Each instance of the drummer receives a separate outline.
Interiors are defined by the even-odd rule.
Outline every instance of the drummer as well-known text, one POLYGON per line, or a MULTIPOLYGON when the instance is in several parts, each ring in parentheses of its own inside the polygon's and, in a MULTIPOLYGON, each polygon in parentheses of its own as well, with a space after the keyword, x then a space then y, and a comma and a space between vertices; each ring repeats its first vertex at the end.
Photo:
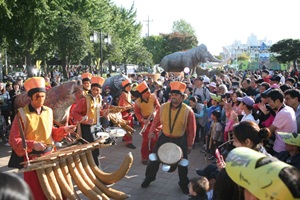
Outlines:
MULTIPOLYGON (((54 149, 53 147, 54 141, 61 141, 69 132, 74 132, 75 128, 74 125, 57 128, 53 127, 53 112, 51 108, 43 105, 46 97, 45 80, 43 77, 32 77, 24 82, 24 86, 30 99, 30 104, 22 108, 18 109, 18 112, 12 124, 9 140, 11 146, 18 156, 24 156, 24 162, 26 159, 25 153, 22 142, 23 142, 21 134, 23 132, 30 160, 34 158, 39 157, 46 154, 50 154, 54 149), (19 127, 23 127, 21 131, 19 127)), ((28 184, 32 191, 35 199, 44 200, 42 199, 47 199, 44 194, 35 171, 24 172, 24 179, 28 184)))
MULTIPOLYGON (((124 107, 131 106, 133 107, 132 102, 131 94, 130 92, 132 88, 130 79, 125 79, 122 83, 122 90, 123 90, 119 98, 119 101, 118 106, 124 107)), ((129 126, 133 127, 133 113, 129 110, 127 110, 122 112, 122 118, 127 121, 129 126)), ((132 144, 132 137, 131 135, 127 133, 123 138, 123 140, 128 148, 135 149, 136 149, 135 145, 132 144)))
MULTIPOLYGON (((99 76, 93 76, 91 79, 91 90, 88 94, 84 96, 86 98, 82 98, 77 101, 71 113, 75 121, 76 122, 80 122, 81 131, 82 135, 82 138, 89 142, 94 142, 95 139, 91 130, 92 126, 99 124, 100 110, 101 105, 102 101, 101 93, 102 89, 102 86, 105 80, 105 79, 99 76)), ((99 151, 100 150, 96 149, 91 153, 93 153, 93 157, 96 165, 98 166, 99 164, 98 155, 99 157, 99 151)))
MULTIPOLYGON (((143 138, 141 147, 142 163, 142 164, 147 165, 148 161, 149 153, 151 153, 154 147, 156 140, 156 138, 149 139, 148 136, 150 127, 159 107, 160 109, 160 104, 158 100, 155 95, 156 94, 150 93, 150 90, 145 80, 138 85, 136 89, 140 93, 140 97, 135 101, 134 108, 134 112, 138 120, 142 126, 142 127, 147 126, 143 132, 141 132, 143 138)), ((160 129, 155 129, 155 134, 157 135, 160 129)))
MULTIPOLYGON (((155 117, 150 128, 149 135, 149 139, 152 139, 154 137, 158 137, 158 139, 153 152, 157 153, 159 147, 163 144, 169 142, 177 144, 181 149, 183 154, 183 158, 187 159, 187 155, 191 152, 193 144, 195 137, 196 123, 194 113, 192 109, 181 101, 185 100, 184 99, 184 93, 186 86, 184 83, 175 81, 170 83, 171 90, 170 93, 170 97, 171 101, 161 105, 160 109, 158 113, 155 117), (159 136, 155 134, 155 129, 159 127, 162 124, 162 134, 159 136)), ((159 168, 159 161, 150 161, 147 167, 145 175, 146 175, 145 179, 141 185, 142 189, 148 187, 150 183, 156 179, 156 175, 159 168)), ((178 184, 184 194, 188 194, 189 192, 188 186, 189 180, 187 176, 188 172, 188 167, 178 166, 178 170, 179 180, 178 184)))

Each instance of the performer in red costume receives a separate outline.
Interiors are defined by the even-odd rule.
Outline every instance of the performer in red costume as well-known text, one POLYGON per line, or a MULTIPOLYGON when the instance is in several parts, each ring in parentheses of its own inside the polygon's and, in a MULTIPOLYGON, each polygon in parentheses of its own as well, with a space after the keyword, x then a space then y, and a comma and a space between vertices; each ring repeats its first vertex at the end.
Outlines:
MULTIPOLYGON (((82 134, 82 138, 89 142, 94 142, 96 138, 93 131, 93 126, 101 124, 100 123, 99 119, 100 115, 100 111, 102 103, 102 99, 101 94, 102 90, 102 86, 105 80, 104 78, 97 76, 93 76, 91 79, 91 90, 89 94, 84 96, 84 98, 79 99, 76 104, 72 110, 72 115, 76 123, 80 121, 80 125, 82 134)), ((99 163, 98 157, 99 155, 99 149, 96 149, 92 151, 92 152, 95 163, 98 167, 99 163)))
MULTIPOLYGON (((130 79, 127 79, 122 82, 122 88, 123 90, 119 98, 119 101, 118 106, 125 107, 131 106, 133 107, 131 96, 131 92, 130 94, 131 88, 132 88, 130 79)), ((122 116, 124 120, 128 121, 128 125, 132 127, 133 127, 133 115, 131 112, 131 110, 127 110, 122 112, 122 116)), ((125 141, 127 147, 132 149, 136 149, 136 148, 132 143, 132 137, 131 135, 127 133, 123 138, 123 141, 125 141)))
MULTIPOLYGON (((157 99, 155 94, 151 94, 147 84, 144 80, 143 82, 142 82, 138 85, 136 89, 140 93, 140 97, 135 101, 134 108, 134 112, 138 120, 142 126, 142 130, 145 130, 140 132, 143 138, 141 147, 142 163, 147 166, 148 162, 149 153, 151 153, 154 147, 157 138, 153 138, 149 139, 148 136, 151 125, 154 118, 157 112, 158 109, 159 111, 160 105, 158 99, 157 99)), ((155 134, 157 135, 160 130, 159 126, 156 130, 155 128, 155 134)))
MULTIPOLYGON (((188 106, 182 102, 185 97, 184 92, 186 88, 186 84, 179 82, 175 81, 170 83, 171 90, 170 92, 171 96, 170 97, 171 101, 163 104, 161 106, 158 113, 155 117, 150 128, 149 135, 149 139, 154 137, 158 137, 156 144, 154 148, 153 152, 157 154, 159 147, 166 143, 173 143, 179 146, 182 150, 183 158, 187 159, 189 153, 191 152, 195 137, 196 127, 196 122, 194 113, 192 109, 188 106), (162 132, 159 136, 155 134, 155 129, 162 125, 162 132)), ((160 161, 156 160, 157 161, 150 161, 147 167, 145 175, 146 175, 145 179, 141 185, 142 188, 145 188, 149 186, 151 182, 155 180, 159 167, 160 161)), ((189 182, 188 176, 188 167, 178 165, 179 185, 183 193, 188 194, 189 192, 188 186, 189 182)))
MULTIPOLYGON (((27 161, 25 150, 23 147, 23 140, 21 134, 22 131, 25 138, 25 142, 27 147, 27 152, 30 160, 43 155, 51 153, 54 149, 54 141, 61 141, 66 135, 75 130, 75 126, 74 125, 57 128, 53 127, 53 113, 52 109, 43 105, 46 97, 45 79, 42 77, 32 77, 24 82, 24 86, 30 99, 30 104, 22 108, 19 108, 12 124, 9 140, 11 146, 18 156, 24 156, 24 161, 27 161), (19 127, 23 128, 20 131, 19 127)), ((24 172, 24 179, 28 184, 34 196, 34 199, 42 200, 47 199, 43 192, 37 176, 36 171, 24 172)))

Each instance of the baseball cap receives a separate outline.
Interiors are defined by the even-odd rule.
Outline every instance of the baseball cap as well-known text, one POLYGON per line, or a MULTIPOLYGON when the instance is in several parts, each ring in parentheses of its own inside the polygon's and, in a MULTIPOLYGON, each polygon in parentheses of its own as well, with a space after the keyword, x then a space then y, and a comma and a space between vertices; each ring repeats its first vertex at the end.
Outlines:
POLYGON ((196 169, 196 173, 200 176, 206 177, 209 180, 213 178, 217 178, 216 177, 219 172, 219 170, 217 166, 218 165, 212 164, 207 165, 203 170, 198 169, 197 171, 196 169))
POLYGON ((264 73, 269 74, 269 71, 265 69, 266 70, 261 71, 264 73))
POLYGON ((206 76, 204 76, 203 81, 206 83, 210 83, 210 79, 206 76))
POLYGON ((208 85, 213 87, 216 88, 217 86, 215 82, 214 82, 212 82, 208 85))
POLYGON ((212 93, 210 93, 210 95, 211 99, 212 99, 218 102, 221 102, 222 98, 222 96, 212 93))
POLYGON ((256 79, 255 82, 256 84, 260 84, 264 82, 264 80, 262 79, 256 79))
POLYGON ((199 76, 194 79, 197 80, 203 81, 205 79, 201 76, 199 76))
POLYGON ((275 81, 280 82, 281 78, 280 76, 276 75, 272 76, 270 79, 271 81, 275 81))
POLYGON ((238 97, 237 100, 244 103, 249 106, 253 106, 254 102, 255 103, 253 98, 252 98, 248 96, 244 96, 246 97, 238 97))
POLYGON ((197 78, 197 74, 194 74, 190 77, 193 78, 197 78))

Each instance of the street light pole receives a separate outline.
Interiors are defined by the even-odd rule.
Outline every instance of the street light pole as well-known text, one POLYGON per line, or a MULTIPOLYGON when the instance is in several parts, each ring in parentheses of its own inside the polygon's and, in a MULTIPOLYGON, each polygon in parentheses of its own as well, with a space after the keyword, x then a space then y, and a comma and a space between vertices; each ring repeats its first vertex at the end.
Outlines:
POLYGON ((100 43, 100 75, 102 78, 103 66, 103 64, 102 66, 103 62, 103 54, 102 49, 103 51, 102 44, 102 29, 100 29, 100 39, 99 37, 100 43))

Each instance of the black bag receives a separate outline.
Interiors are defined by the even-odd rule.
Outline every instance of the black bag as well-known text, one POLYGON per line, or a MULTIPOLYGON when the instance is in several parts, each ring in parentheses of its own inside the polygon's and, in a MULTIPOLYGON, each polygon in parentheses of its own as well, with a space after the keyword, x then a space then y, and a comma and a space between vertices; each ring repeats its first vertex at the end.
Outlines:
POLYGON ((19 163, 24 162, 24 156, 18 156, 13 149, 8 163, 8 167, 11 168, 15 168, 19 169, 24 168, 22 167, 24 166, 19 163))

